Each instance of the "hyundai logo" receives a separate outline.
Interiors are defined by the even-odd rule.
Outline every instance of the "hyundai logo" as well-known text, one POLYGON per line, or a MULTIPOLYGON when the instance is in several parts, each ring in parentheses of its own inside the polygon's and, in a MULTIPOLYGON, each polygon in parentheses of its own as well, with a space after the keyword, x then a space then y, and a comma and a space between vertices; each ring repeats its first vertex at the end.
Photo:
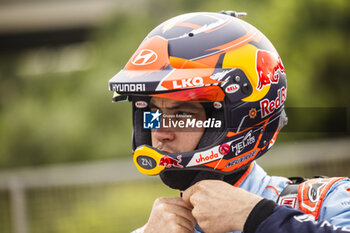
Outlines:
POLYGON ((154 51, 147 49, 142 49, 137 55, 131 62, 135 65, 147 65, 152 63, 156 61, 158 56, 157 55, 154 51))

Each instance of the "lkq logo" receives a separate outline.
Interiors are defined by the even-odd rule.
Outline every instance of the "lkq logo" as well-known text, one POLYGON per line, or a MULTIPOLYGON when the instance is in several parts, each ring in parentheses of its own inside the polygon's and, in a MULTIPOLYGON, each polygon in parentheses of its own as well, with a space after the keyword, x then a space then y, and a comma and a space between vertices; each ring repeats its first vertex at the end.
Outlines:
POLYGON ((173 83, 173 89, 183 88, 194 87, 204 86, 204 81, 202 77, 193 77, 195 78, 191 78, 179 80, 173 80, 172 85, 173 83))
POLYGON ((156 112, 152 111, 147 111, 143 112, 143 128, 146 129, 158 129, 160 128, 161 118, 161 114, 158 109, 156 112))
POLYGON ((154 63, 157 59, 158 58, 157 54, 153 51, 149 49, 142 49, 137 55, 131 62, 135 65, 148 65, 154 63))
POLYGON ((250 130, 244 137, 242 140, 234 145, 231 146, 232 150, 233 153, 234 151, 236 156, 242 152, 246 147, 254 143, 255 143, 255 137, 250 134, 252 134, 252 130, 250 130))
POLYGON ((263 118, 269 115, 275 111, 273 110, 280 108, 278 107, 282 106, 286 99, 286 90, 283 86, 282 88, 278 89, 277 94, 278 95, 276 99, 274 100, 268 101, 270 100, 266 98, 260 101, 261 115, 262 119, 263 118))

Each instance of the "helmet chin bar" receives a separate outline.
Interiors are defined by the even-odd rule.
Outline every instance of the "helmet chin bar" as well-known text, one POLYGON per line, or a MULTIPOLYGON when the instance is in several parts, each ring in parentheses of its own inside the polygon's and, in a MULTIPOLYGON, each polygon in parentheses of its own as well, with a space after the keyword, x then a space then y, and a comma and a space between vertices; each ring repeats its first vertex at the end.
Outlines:
MULTIPOLYGON (((279 131, 278 127, 285 119, 279 114, 275 114, 253 128, 247 128, 239 132, 235 133, 231 131, 226 131, 211 145, 193 151, 181 153, 170 153, 162 152, 151 146, 147 145, 142 145, 136 148, 133 155, 133 161, 140 173, 147 175, 157 175, 166 169, 167 171, 174 170, 202 170, 229 175, 241 169, 239 168, 246 166, 259 157, 269 149, 276 138, 279 131), (228 149, 227 153, 222 152, 224 144, 228 149)), ((283 108, 279 111, 284 112, 283 108)))
MULTIPOLYGON (((134 151, 133 157, 133 161, 137 168, 142 174, 149 175, 158 175, 161 171, 165 169, 165 166, 160 166, 160 164, 165 164, 164 161, 163 157, 168 155, 165 155, 150 146, 144 145, 139 147, 134 151)), ((170 162, 174 160, 171 159, 167 159, 170 167, 170 162)))

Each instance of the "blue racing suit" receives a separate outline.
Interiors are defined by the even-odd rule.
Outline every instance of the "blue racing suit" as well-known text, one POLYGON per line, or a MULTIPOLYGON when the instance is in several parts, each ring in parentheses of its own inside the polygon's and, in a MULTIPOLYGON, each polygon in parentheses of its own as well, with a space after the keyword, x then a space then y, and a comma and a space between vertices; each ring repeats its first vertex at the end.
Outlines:
MULTIPOLYGON (((243 176, 235 185, 257 195, 266 198, 257 204, 250 214, 244 228, 244 233, 291 233, 350 232, 350 179, 346 178, 332 179, 318 179, 308 183, 300 184, 298 194, 302 196, 303 201, 296 207, 292 208, 285 205, 277 205, 276 203, 281 193, 291 182, 289 179, 283 177, 269 176, 266 173, 258 164, 254 162, 243 176), (306 209, 307 214, 298 209, 306 209)), ((296 204, 297 200, 287 196, 284 203, 296 204)), ((197 224, 195 233, 204 233, 197 224)))

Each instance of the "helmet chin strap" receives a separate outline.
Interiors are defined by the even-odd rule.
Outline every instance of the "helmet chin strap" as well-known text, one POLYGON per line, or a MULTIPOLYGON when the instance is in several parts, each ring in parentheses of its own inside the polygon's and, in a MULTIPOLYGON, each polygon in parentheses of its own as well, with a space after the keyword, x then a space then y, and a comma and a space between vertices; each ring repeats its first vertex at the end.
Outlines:
POLYGON ((213 171, 199 171, 193 180, 191 184, 192 185, 193 185, 198 182, 202 180, 222 180, 224 179, 224 175, 213 171))
POLYGON ((214 171, 194 170, 179 169, 175 170, 164 170, 160 173, 160 177, 164 184, 168 186, 173 189, 177 189, 181 191, 185 190, 196 183, 202 180, 222 180, 232 185, 236 183, 246 171, 249 166, 248 164, 236 172, 228 175, 224 175, 220 173, 214 171))
POLYGON ((185 190, 196 183, 202 180, 209 180, 207 179, 216 180, 223 180, 225 176, 221 174, 213 171, 188 170, 184 169, 178 169, 176 170, 164 170, 160 173, 160 177, 164 184, 168 186, 173 189, 177 189, 181 191, 185 190))

